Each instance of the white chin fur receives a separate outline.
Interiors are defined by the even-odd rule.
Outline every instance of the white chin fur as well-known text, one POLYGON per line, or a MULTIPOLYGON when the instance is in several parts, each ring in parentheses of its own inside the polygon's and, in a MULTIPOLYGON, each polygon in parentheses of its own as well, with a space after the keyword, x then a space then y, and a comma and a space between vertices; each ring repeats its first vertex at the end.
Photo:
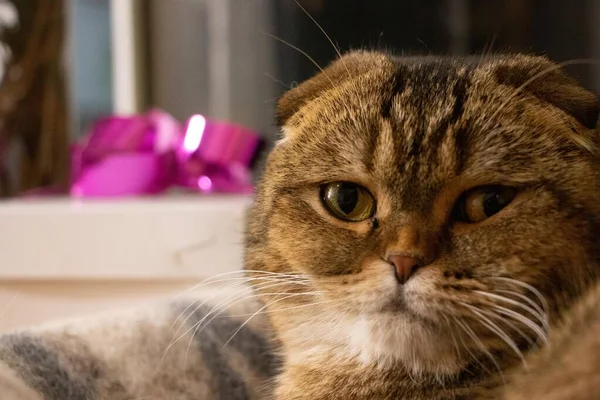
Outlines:
POLYGON ((400 315, 392 315, 380 314, 361 318, 351 324, 351 328, 349 332, 349 349, 353 356, 358 357, 365 365, 375 365, 384 369, 387 365, 402 363, 412 375, 434 374, 440 376, 448 376, 456 374, 463 367, 455 351, 453 342, 450 338, 437 335, 428 328, 416 322, 410 322, 400 315))

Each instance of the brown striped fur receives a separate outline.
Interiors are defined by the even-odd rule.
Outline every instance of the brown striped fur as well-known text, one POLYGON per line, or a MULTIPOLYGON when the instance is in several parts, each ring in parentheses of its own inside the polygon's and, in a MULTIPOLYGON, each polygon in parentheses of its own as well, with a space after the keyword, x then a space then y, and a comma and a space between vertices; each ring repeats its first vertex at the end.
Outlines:
POLYGON ((398 57, 376 52, 350 52, 321 73, 285 94, 279 103, 278 118, 284 136, 271 153, 249 219, 246 243, 246 268, 287 274, 305 279, 305 285, 291 283, 273 293, 257 290, 269 305, 270 317, 285 356, 283 372, 278 379, 277 400, 340 399, 452 399, 485 396, 502 384, 502 377, 521 363, 517 353, 471 310, 480 310, 508 335, 525 355, 532 345, 523 337, 536 338, 532 326, 498 313, 498 305, 527 316, 541 327, 541 323, 514 304, 481 295, 480 291, 504 295, 521 303, 525 297, 541 308, 537 290, 547 303, 550 323, 557 322, 561 311, 596 279, 600 214, 600 164, 595 149, 599 141, 595 130, 599 109, 598 99, 569 78, 559 67, 542 57, 523 55, 463 58, 425 57, 398 57), (331 181, 353 181, 366 187, 378 201, 375 217, 353 224, 331 217, 319 199, 319 186, 331 181), (470 188, 497 183, 517 188, 519 194, 502 212, 480 223, 468 224, 454 221, 450 214, 459 196, 470 188), (426 262, 405 285, 399 285, 383 256, 391 250, 417 255, 426 262), (514 279, 532 286, 533 290, 502 278, 514 279))

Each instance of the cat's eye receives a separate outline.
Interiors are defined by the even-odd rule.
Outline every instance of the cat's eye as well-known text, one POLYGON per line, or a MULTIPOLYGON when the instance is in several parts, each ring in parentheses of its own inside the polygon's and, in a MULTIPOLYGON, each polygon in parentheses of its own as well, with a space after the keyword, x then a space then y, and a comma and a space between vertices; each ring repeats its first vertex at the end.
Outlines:
POLYGON ((516 197, 516 189, 505 186, 485 186, 473 189, 463 194, 456 205, 454 212, 455 219, 463 222, 472 223, 480 222, 498 213, 510 203, 516 197))
POLYGON ((375 211, 375 200, 368 190, 357 184, 350 182, 333 182, 321 186, 321 199, 326 209, 334 216, 345 221, 356 222, 362 221, 372 217, 375 211))

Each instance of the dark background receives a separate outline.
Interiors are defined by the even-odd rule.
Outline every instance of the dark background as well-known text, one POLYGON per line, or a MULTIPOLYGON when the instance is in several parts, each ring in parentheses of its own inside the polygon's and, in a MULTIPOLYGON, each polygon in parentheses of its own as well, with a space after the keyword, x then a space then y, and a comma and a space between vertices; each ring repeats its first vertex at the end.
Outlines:
MULTIPOLYGON (((354 48, 379 48, 392 49, 399 54, 480 54, 490 49, 494 52, 526 52, 546 55, 557 62, 575 59, 588 59, 600 55, 595 47, 600 46, 600 40, 594 42, 594 38, 600 35, 598 12, 599 0, 427 0, 414 1, 392 0, 304 0, 299 1, 339 46, 342 51, 354 48)), ((293 1, 281 1, 276 3, 277 35, 305 51, 321 65, 325 65, 336 57, 335 50, 316 25, 293 1)), ((287 82, 301 81, 316 73, 316 67, 301 54, 281 44, 279 48, 282 81, 287 82)), ((600 86, 596 72, 600 67, 588 64, 571 66, 565 68, 587 88, 599 92, 600 86)))

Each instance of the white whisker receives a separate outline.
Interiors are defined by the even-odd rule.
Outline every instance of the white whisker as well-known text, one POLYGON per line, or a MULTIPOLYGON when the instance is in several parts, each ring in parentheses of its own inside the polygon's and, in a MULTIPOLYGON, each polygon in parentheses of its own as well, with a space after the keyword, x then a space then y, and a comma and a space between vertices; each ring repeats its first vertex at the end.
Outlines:
MULTIPOLYGON (((454 319, 458 326, 462 328, 467 334, 476 344, 480 349, 490 360, 494 365, 498 371, 501 377, 503 382, 505 383, 504 377, 500 368, 497 362, 493 356, 470 327, 455 318, 454 319)), ((475 356, 473 360, 478 360, 475 356)), ((468 347, 465 347, 468 351, 468 347)), ((484 367, 484 369, 488 369, 484 367)))
MULTIPOLYGON (((203 300, 196 308, 195 310, 202 306, 214 298, 219 296, 222 291, 229 290, 246 282, 243 281, 238 281, 219 289, 221 290, 218 292, 216 292, 204 299, 198 298, 191 301, 189 305, 180 313, 170 326, 168 331, 170 332, 180 319, 191 307, 196 305, 198 301, 203 300)), ((181 324, 185 324, 189 318, 193 313, 192 311, 188 316, 181 324)))
MULTIPOLYGON (((201 303, 196 308, 182 323, 184 325, 194 312, 214 298, 220 296, 222 292, 223 292, 250 282, 257 281, 268 281, 264 283, 267 284, 277 282, 282 285, 285 284, 305 284, 301 283, 287 280, 287 278, 283 279, 279 279, 271 276, 265 277, 247 277, 243 278, 243 280, 235 282, 232 284, 221 288, 212 295, 207 298, 201 303)), ((192 306, 196 304, 197 300, 195 300, 188 305, 179 315, 171 325, 169 332, 179 320, 183 314, 189 310, 192 306)), ((260 285, 255 285, 255 289, 260 289, 263 284, 258 284, 260 285)), ((175 334, 176 335, 180 331, 181 327, 175 334)))
MULTIPOLYGON (((200 304, 198 308, 205 304, 214 298, 219 296, 222 292, 246 284, 257 281, 267 281, 267 283, 278 282, 281 284, 308 285, 308 283, 303 282, 299 281, 289 280, 289 278, 282 278, 271 276, 264 277, 250 277, 230 278, 217 281, 218 282, 234 280, 234 283, 221 288, 211 296, 206 299, 200 304)), ((171 325, 168 331, 172 330, 173 326, 178 322, 182 315, 190 309, 195 303, 196 305, 197 299, 189 304, 179 315, 171 325)), ((260 284, 255 286, 256 289, 260 288, 260 284)), ((187 319, 182 322, 184 323, 188 320, 187 319)))
MULTIPOLYGON (((214 314, 214 316, 205 324, 208 325, 224 310, 228 307, 241 301, 249 299, 257 296, 257 294, 250 291, 239 293, 240 292, 233 293, 229 295, 223 300, 216 305, 199 321, 195 323, 168 345, 163 356, 163 360, 169 349, 177 343, 190 332, 194 331, 190 338, 186 352, 186 356, 185 360, 187 361, 187 356, 193 339, 204 322, 207 318, 214 314)), ((173 337, 177 336, 185 326, 186 322, 192 317, 198 309, 208 302, 205 301, 199 305, 191 312, 189 314, 181 324, 178 330, 174 333, 173 337)), ((281 282, 274 284, 270 282, 266 282, 256 286, 269 287, 278 286, 282 284, 281 282)))
MULTIPOLYGON (((223 305, 220 305, 220 309, 216 312, 214 311, 216 307, 215 307, 205 316, 191 328, 182 335, 184 335, 194 328, 194 330, 190 338, 186 352, 185 360, 184 365, 187 365, 187 355, 191 346, 194 337, 208 327, 213 320, 219 316, 221 312, 225 311, 228 307, 253 297, 257 297, 258 294, 253 293, 246 296, 239 296, 230 301, 223 305), (204 322, 211 314, 214 314, 208 321, 204 322)), ((286 292, 267 293, 261 294, 264 296, 271 296, 290 295, 286 292)), ((320 292, 309 292, 307 293, 297 293, 294 295, 312 295, 320 292)), ((276 284, 271 286, 277 286, 276 284)), ((265 286, 263 289, 267 287, 265 286)), ((176 339, 179 340, 180 338, 176 339)))
POLYGON ((521 336, 525 340, 526 340, 529 346, 533 347, 537 345, 535 341, 531 337, 525 333, 513 323, 509 320, 494 312, 490 310, 483 310, 482 308, 481 312, 490 317, 497 319, 504 324, 521 336))
POLYGON ((310 295, 319 294, 322 292, 313 292, 309 293, 295 293, 282 297, 276 296, 276 298, 270 301, 254 313, 243 323, 236 329, 228 340, 224 343, 223 348, 234 338, 236 334, 248 324, 255 316, 259 314, 264 310, 274 304, 281 301, 291 298, 304 295, 310 295))
POLYGON ((543 340, 546 345, 548 345, 547 334, 536 324, 530 319, 515 311, 501 306, 495 305, 491 307, 499 312, 498 313, 508 316, 524 324, 525 325, 537 334, 539 338, 543 340))
POLYGON ((521 351, 516 344, 509 335, 505 332, 496 324, 488 318, 481 313, 479 308, 470 305, 465 303, 460 302, 457 304, 460 304, 467 308, 475 315, 480 318, 479 322, 487 328, 494 333, 506 343, 517 355, 520 358, 524 368, 528 368, 526 361, 521 351))
MULTIPOLYGON (((258 297, 258 294, 254 293, 245 293, 235 297, 233 299, 229 298, 214 307, 199 321, 186 331, 182 336, 184 336, 194 328, 193 337, 199 333, 207 326, 226 309, 240 302, 254 297, 258 297), (210 316, 211 318, 207 320, 210 316)), ((263 293, 262 296, 269 296, 288 295, 288 292, 278 292, 274 293, 263 293)), ((261 289, 265 289, 281 285, 279 284, 264 285, 261 289)), ((305 293, 298 293, 298 295, 312 295, 321 292, 307 292, 305 293)))
POLYGON ((539 314, 536 310, 515 300, 496 294, 476 290, 472 292, 483 296, 503 302, 510 304, 514 306, 522 309, 528 312, 538 319, 541 324, 542 324, 544 329, 548 332, 548 323, 547 319, 544 314, 539 314))
POLYGON ((548 310, 549 310, 547 302, 545 298, 540 291, 531 285, 520 280, 515 279, 506 277, 491 277, 490 279, 502 281, 520 286, 532 292, 539 300, 546 315, 548 315, 548 310))
POLYGON ((208 278, 181 292, 172 298, 175 300, 189 292, 200 288, 206 285, 224 282, 232 280, 242 280, 250 278, 250 276, 245 276, 252 274, 259 274, 264 277, 284 278, 295 279, 299 281, 309 281, 309 279, 301 274, 297 274, 277 273, 268 271, 252 270, 240 270, 236 271, 231 271, 219 274, 208 278), (237 274, 242 274, 242 276, 223 279, 220 278, 237 274))
MULTIPOLYGON (((471 360, 475 361, 482 369, 488 373, 490 373, 489 369, 482 363, 479 359, 471 350, 467 345, 464 340, 462 336, 463 335, 458 335, 458 338, 461 343, 463 348, 466 350, 469 355, 471 360)), ((454 318, 455 320, 456 322, 456 318, 454 318)))
POLYGON ((169 347, 176 343, 191 331, 193 331, 188 342, 186 353, 184 359, 184 370, 186 369, 187 365, 188 354, 194 339, 197 335, 199 333, 224 311, 229 307, 236 303, 258 296, 254 293, 249 292, 236 296, 232 299, 229 297, 214 307, 199 321, 195 323, 178 338, 169 347), (213 316, 203 325, 204 321, 211 315, 213 316))
MULTIPOLYGON (((323 300, 325 301, 321 301, 308 304, 304 304, 295 306, 282 308, 278 308, 273 310, 267 310, 262 312, 262 314, 267 314, 271 313, 282 312, 296 309, 303 308, 311 307, 322 304, 333 303, 337 301, 335 300, 323 300)), ((231 317, 247 317, 253 315, 252 313, 247 313, 249 314, 233 314, 229 316, 231 317)))
POLYGON ((456 337, 454 333, 454 327, 451 323, 449 319, 446 315, 442 315, 450 332, 452 341, 454 346, 454 349, 458 358, 462 360, 462 353, 460 349, 460 347, 456 339, 456 337))
POLYGON ((521 299, 529 304, 541 315, 545 316, 547 322, 548 316, 544 310, 535 301, 521 293, 514 291, 502 289, 497 289, 492 291, 509 295, 512 295, 521 299))
POLYGON ((262 33, 284 44, 297 51, 304 56, 324 74, 327 79, 328 79, 332 86, 332 88, 336 86, 335 85, 333 81, 325 72, 323 68, 307 53, 296 46, 278 37, 267 32, 262 31, 264 32, 262 33))
MULTIPOLYGON (((308 11, 300 4, 298 0, 293 0, 296 4, 312 21, 320 30, 327 39, 334 49, 340 59, 342 58, 342 55, 340 49, 334 42, 330 36, 328 35, 324 29, 308 11)), ((344 61, 344 66, 350 79, 352 76, 345 62, 344 61)))
MULTIPOLYGON (((209 317, 214 316, 205 324, 207 325, 225 309, 242 300, 258 297, 257 293, 253 291, 247 291, 241 293, 237 292, 231 294, 217 304, 201 319, 176 339, 175 343, 191 331, 194 330, 194 337, 197 333, 198 329, 209 317)), ((287 282, 280 282, 274 283, 270 282, 266 282, 255 286, 257 290, 260 290, 280 286, 287 282)), ((174 334, 176 335, 181 331, 181 327, 185 326, 185 324, 191 317, 205 302, 194 309, 182 323, 180 329, 174 334)))

